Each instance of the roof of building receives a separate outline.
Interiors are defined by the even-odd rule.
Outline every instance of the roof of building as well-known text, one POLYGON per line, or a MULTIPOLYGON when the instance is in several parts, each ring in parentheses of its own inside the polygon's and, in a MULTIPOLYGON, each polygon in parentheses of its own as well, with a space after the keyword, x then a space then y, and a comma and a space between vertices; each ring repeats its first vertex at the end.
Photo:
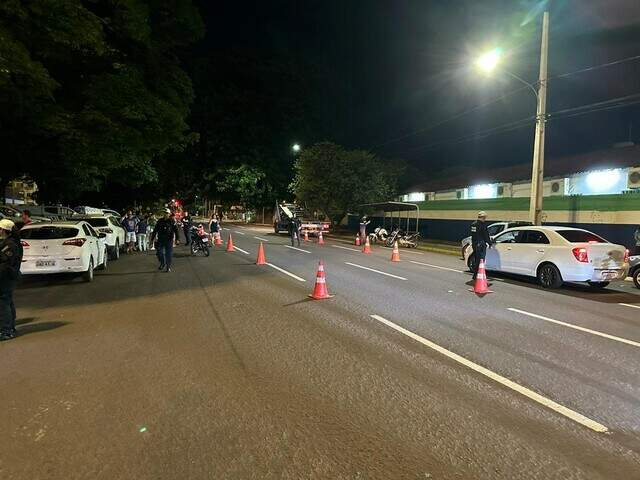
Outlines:
MULTIPOLYGON (((545 159, 545 178, 562 177, 590 170, 614 168, 624 168, 636 166, 640 166, 640 145, 633 145, 623 147, 601 150, 584 154, 563 157, 549 158, 545 159)), ((531 177, 531 162, 488 170, 469 168, 463 171, 457 171, 451 175, 434 178, 408 188, 404 193, 417 192, 427 192, 447 190, 468 187, 472 185, 508 182, 529 181, 531 177)))

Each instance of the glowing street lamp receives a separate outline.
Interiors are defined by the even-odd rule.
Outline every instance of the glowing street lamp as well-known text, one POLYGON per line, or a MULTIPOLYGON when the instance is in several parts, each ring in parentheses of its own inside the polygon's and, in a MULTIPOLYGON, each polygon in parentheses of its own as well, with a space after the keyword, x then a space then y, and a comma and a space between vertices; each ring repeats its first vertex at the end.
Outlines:
POLYGON ((475 63, 478 69, 486 73, 490 73, 494 70, 501 60, 502 54, 501 49, 496 48, 490 51, 489 51, 482 55, 477 59, 475 63))
POLYGON ((296 143, 292 146, 292 150, 295 154, 296 153, 300 152, 301 148, 301 146, 297 143, 296 143))

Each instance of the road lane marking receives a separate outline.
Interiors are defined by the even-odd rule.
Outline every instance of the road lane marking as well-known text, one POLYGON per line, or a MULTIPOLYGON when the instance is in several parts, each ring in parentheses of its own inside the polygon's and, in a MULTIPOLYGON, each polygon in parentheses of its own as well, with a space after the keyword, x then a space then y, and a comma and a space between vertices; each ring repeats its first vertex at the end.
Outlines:
POLYGON ((245 232, 242 232, 238 230, 237 230, 233 232, 241 235, 245 235, 245 232))
POLYGON ((269 263, 267 263, 267 265, 291 277, 301 282, 306 282, 306 280, 298 276, 279 267, 273 264, 269 263))
POLYGON ((267 242, 269 242, 269 240, 261 237, 255 236, 252 238, 267 242))
POLYGON ((251 253, 249 252, 244 250, 237 246, 234 246, 234 249, 238 250, 243 253, 248 255, 251 253))
POLYGON ((360 252, 360 249, 351 248, 337 245, 330 245, 335 248, 339 248, 341 249, 353 251, 360 252))
POLYGON ((302 252, 309 254, 313 253, 312 252, 299 248, 291 246, 285 245, 283 245, 287 248, 302 252))
POLYGON ((348 262, 345 262, 345 264, 362 269, 370 271, 397 279, 406 281, 408 279, 403 277, 402 277, 388 273, 377 270, 371 268, 356 264, 348 262))
POLYGON ((433 268, 444 270, 451 271, 459 273, 465 273, 461 270, 454 269, 452 268, 444 267, 436 265, 426 263, 415 261, 410 260, 409 262, 415 264, 426 266, 433 268))
POLYGON ((633 308, 640 309, 640 306, 638 305, 629 304, 625 303, 619 303, 619 305, 633 308))
POLYGON ((577 330, 592 334, 598 336, 634 346, 636 347, 640 347, 640 342, 638 342, 615 336, 598 331, 575 325, 560 321, 536 314, 513 308, 508 308, 509 311, 515 312, 542 320, 560 325, 577 330))
POLYGON ((598 432, 603 433, 608 431, 607 427, 579 413, 568 408, 490 370, 444 348, 439 345, 416 334, 378 315, 370 315, 370 317, 405 335, 435 351, 477 372, 502 385, 515 391, 540 404, 586 427, 598 432))

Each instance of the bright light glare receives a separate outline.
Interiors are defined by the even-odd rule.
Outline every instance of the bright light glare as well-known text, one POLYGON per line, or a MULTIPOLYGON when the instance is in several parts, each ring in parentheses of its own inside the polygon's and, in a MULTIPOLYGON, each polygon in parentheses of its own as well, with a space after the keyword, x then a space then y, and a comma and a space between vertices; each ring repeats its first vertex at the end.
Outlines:
POLYGON ((487 73, 492 72, 496 67, 500 61, 502 53, 500 49, 496 48, 484 54, 478 58, 476 62, 476 66, 481 70, 487 73))
POLYGON ((484 185, 477 185, 472 187, 472 199, 481 199, 496 198, 496 185, 486 184, 484 185))
POLYGON ((614 187, 620 179, 620 169, 612 169, 610 170, 603 170, 590 172, 587 176, 586 181, 588 187, 594 192, 600 192, 607 191, 614 187))
POLYGON ((292 146, 292 150, 295 152, 299 152, 301 149, 300 145, 296 143, 292 146))

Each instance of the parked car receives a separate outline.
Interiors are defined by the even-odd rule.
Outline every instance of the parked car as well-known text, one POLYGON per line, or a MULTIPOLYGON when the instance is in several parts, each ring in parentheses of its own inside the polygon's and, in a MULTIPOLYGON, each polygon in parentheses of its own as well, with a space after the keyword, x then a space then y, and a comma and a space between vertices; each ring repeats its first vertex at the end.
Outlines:
POLYGON ((104 212, 102 209, 88 206, 78 206, 73 208, 74 212, 81 215, 98 214, 102 215, 104 212))
POLYGON ((123 218, 123 216, 118 212, 114 210, 110 209, 102 209, 105 215, 109 215, 115 217, 119 220, 123 218))
POLYGON ((88 223, 99 232, 106 234, 106 244, 110 259, 115 260, 119 259, 120 254, 125 245, 125 230, 117 219, 110 215, 94 214, 90 215, 76 215, 74 219, 82 220, 88 223))
MULTIPOLYGON (((18 228, 21 228, 23 224, 21 219, 22 211, 15 207, 10 205, 0 205, 0 218, 6 218, 11 220, 15 223, 18 228)), ((34 222, 49 222, 52 220, 50 218, 36 215, 32 214, 30 219, 34 222)), ((22 205, 19 207, 25 207, 22 209, 29 209, 27 205, 22 205)))
POLYGON ((29 210, 32 220, 36 216, 45 217, 51 220, 56 221, 66 220, 76 214, 70 207, 51 205, 21 205, 17 208, 21 210, 29 210))
MULTIPOLYGON (((508 229, 495 237, 495 245, 487 250, 485 266, 488 271, 505 272, 535 277, 544 288, 558 288, 565 282, 585 282, 594 288, 604 288, 612 281, 626 278, 629 267, 629 252, 624 246, 612 244, 594 233, 580 229, 556 226, 528 226, 508 229)), ((465 259, 470 269, 475 261, 472 249, 467 249, 465 259)))
POLYGON ((108 258, 105 240, 106 235, 97 233, 86 221, 65 221, 27 225, 20 232, 21 241, 24 251, 21 273, 25 275, 38 274, 67 273, 80 273, 86 282, 91 282, 94 277, 94 268, 106 269, 108 258))
POLYGON ((636 288, 640 289, 640 255, 630 257, 630 262, 629 275, 632 279, 636 287, 636 288))
MULTIPOLYGON (((503 231, 509 228, 512 228, 531 225, 531 222, 521 221, 510 221, 506 222, 497 222, 490 224, 487 228, 490 237, 493 238, 503 231)), ((466 256, 465 252, 467 248, 471 246, 472 237, 468 236, 461 240, 461 250, 462 258, 465 258, 466 256)))

